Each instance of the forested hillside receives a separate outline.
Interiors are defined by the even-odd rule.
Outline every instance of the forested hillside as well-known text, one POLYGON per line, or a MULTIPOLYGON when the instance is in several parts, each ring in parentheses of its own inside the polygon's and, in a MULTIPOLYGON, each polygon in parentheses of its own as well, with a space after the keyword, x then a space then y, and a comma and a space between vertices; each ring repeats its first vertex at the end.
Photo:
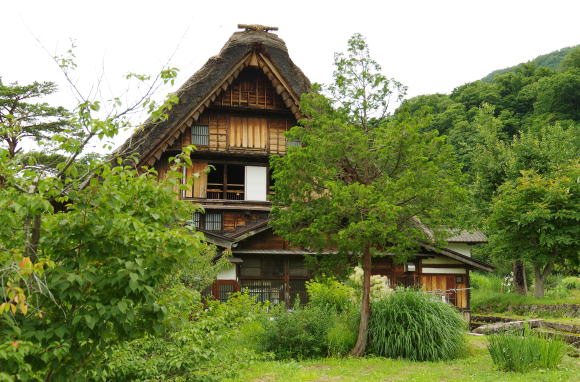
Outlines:
MULTIPOLYGON (((394 119, 402 119, 419 115, 427 119, 425 131, 437 130, 440 135, 447 135, 465 175, 465 185, 471 193, 472 207, 466 214, 476 220, 479 227, 490 234, 490 245, 483 258, 499 266, 500 272, 508 273, 512 262, 522 260, 538 275, 535 285, 541 285, 542 277, 555 267, 560 271, 577 269, 578 255, 565 256, 565 249, 554 251, 555 256, 545 256, 546 248, 554 249, 561 244, 577 242, 568 233, 575 235, 576 217, 570 215, 572 226, 563 227, 565 203, 575 194, 566 191, 568 179, 575 179, 580 155, 580 46, 569 50, 556 70, 531 62, 518 65, 513 71, 497 75, 491 83, 479 80, 459 86, 449 94, 422 95, 406 100, 395 113, 394 119), (541 237, 532 237, 524 228, 543 233, 541 237), (533 246, 528 250, 522 250, 522 242, 533 246), (547 207, 540 212, 532 206, 538 205, 547 207), (557 198, 561 204, 550 206, 557 198), (545 230, 533 224, 551 228, 545 230), (514 196, 530 198, 519 200, 514 196), (523 239, 519 244, 515 236, 523 239), (517 211, 520 201, 522 209, 517 211), (538 250, 545 245, 543 252, 538 250), (561 194, 556 190, 560 186, 561 194), (515 227, 522 230, 517 233, 515 227)), ((544 292, 537 290, 538 296, 544 292)))
MULTIPOLYGON (((558 70, 561 62, 568 53, 574 49, 580 46, 580 45, 570 47, 566 47, 556 51, 554 51, 544 55, 541 55, 527 62, 533 63, 538 67, 545 67, 554 70, 558 70)), ((495 76, 504 74, 510 72, 514 72, 518 66, 523 64, 519 64, 510 67, 496 70, 490 73, 482 79, 482 81, 490 83, 492 82, 495 76)))

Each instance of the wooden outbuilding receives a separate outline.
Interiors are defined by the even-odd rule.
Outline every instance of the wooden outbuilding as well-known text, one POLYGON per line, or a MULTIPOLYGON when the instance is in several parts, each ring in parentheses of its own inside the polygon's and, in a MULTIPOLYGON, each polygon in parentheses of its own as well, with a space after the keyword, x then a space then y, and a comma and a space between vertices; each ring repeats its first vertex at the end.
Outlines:
MULTIPOLYGON (((142 164, 155 167, 162 178, 168 167, 168 158, 180 152, 183 146, 193 144, 198 148, 192 155, 193 165, 183 169, 183 181, 195 177, 194 185, 180 194, 181 199, 202 205, 205 211, 192 217, 197 229, 204 232, 208 241, 233 252, 231 267, 219 275, 212 288, 215 298, 223 300, 232 292, 244 289, 261 300, 292 304, 297 296, 306 301, 305 282, 311 277, 304 264, 304 256, 311 253, 307 250, 292 246, 274 234, 269 226, 271 205, 270 198, 272 181, 269 165, 269 155, 284 155, 287 146, 299 143, 286 141, 284 133, 300 119, 299 103, 301 95, 311 89, 309 80, 290 58, 284 41, 271 32, 272 28, 247 24, 242 31, 234 33, 217 55, 209 59, 205 65, 186 81, 177 92, 180 101, 171 111, 168 119, 157 123, 147 122, 117 150, 125 155, 138 153, 142 164)), ((394 263, 389 256, 373 260, 373 273, 388 276, 391 285, 414 285, 437 294, 462 311, 469 313, 470 270, 492 271, 493 267, 471 257, 471 245, 487 241, 482 233, 457 232, 444 249, 425 244, 412 262, 400 265, 394 263)))

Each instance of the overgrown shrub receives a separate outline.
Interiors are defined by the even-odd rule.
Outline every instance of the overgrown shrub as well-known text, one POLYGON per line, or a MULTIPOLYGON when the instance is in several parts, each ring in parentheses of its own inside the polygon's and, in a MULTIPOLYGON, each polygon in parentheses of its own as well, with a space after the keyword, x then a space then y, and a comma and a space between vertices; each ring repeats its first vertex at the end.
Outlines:
POLYGON ((342 356, 348 353, 352 348, 356 341, 360 316, 357 293, 353 288, 337 281, 334 279, 323 279, 325 280, 311 281, 307 283, 307 290, 309 298, 308 307, 319 309, 326 312, 329 323, 325 339, 328 350, 328 355, 333 356, 342 356))
POLYGON ((307 282, 306 287, 309 299, 308 300, 308 304, 310 307, 314 307, 334 313, 340 313, 350 310, 355 303, 355 293, 353 289, 341 283, 334 279, 324 279, 326 280, 311 281, 307 282))
POLYGON ((262 349, 265 351, 274 353, 276 359, 302 359, 320 357, 327 355, 328 349, 326 335, 333 322, 333 315, 324 310, 317 307, 311 307, 297 308, 292 311, 288 311, 283 307, 276 307, 270 317, 264 320, 264 329, 260 338, 262 349))
POLYGON ((561 280, 561 283, 566 289, 571 290, 580 290, 580 277, 568 276, 570 277, 566 277, 561 280))
POLYGON ((267 358, 269 355, 256 352, 251 341, 254 332, 260 332, 261 328, 259 322, 266 311, 264 305, 255 303, 249 296, 242 294, 235 295, 226 302, 209 301, 205 309, 199 309, 194 295, 196 292, 178 287, 181 296, 172 295, 176 302, 168 305, 169 317, 164 322, 164 330, 156 335, 151 334, 132 341, 119 344, 106 361, 106 368, 98 373, 104 380, 131 381, 220 381, 226 378, 234 378, 241 365, 255 360, 267 358))
POLYGON ((505 371, 525 372, 537 368, 546 369, 555 368, 560 362, 566 351, 566 344, 559 340, 547 338, 534 333, 529 328, 525 328, 523 333, 505 333, 492 335, 488 337, 489 341, 488 349, 494 363, 498 369, 505 371))
POLYGON ((471 288, 478 291, 495 292, 500 292, 504 281, 501 277, 494 275, 486 275, 476 272, 472 272, 470 275, 470 280, 471 288))
POLYGON ((519 305, 526 304, 529 299, 521 295, 513 293, 505 293, 490 291, 473 291, 471 298, 471 307, 473 312, 478 313, 500 313, 508 311, 514 307, 519 305))
POLYGON ((350 310, 348 310, 334 316, 332 320, 332 323, 327 332, 326 338, 328 349, 328 355, 333 356, 343 356, 349 353, 356 343, 360 318, 360 313, 357 307, 353 305, 350 310))
POLYGON ((371 315, 369 323, 369 343, 368 352, 380 356, 392 358, 402 358, 418 361, 432 361, 453 359, 461 355, 465 347, 464 331, 466 326, 463 319, 453 307, 423 292, 412 290, 398 289, 387 297, 374 302, 371 307, 371 315))

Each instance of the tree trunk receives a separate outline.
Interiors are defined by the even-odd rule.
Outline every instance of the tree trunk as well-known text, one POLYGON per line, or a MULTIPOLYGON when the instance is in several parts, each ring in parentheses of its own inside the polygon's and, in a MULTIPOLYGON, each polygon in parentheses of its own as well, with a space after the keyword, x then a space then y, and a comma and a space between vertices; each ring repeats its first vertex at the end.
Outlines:
POLYGON ((37 254, 40 237, 41 221, 41 215, 37 215, 33 217, 27 217, 25 223, 26 241, 25 246, 25 250, 26 256, 30 258, 31 262, 35 263, 37 259, 37 254))
POLYGON ((520 261, 513 262, 513 277, 514 289, 516 293, 526 296, 527 294, 527 285, 524 262, 520 261))
POLYGON ((370 314, 370 293, 371 261, 371 255, 370 248, 365 247, 363 258, 363 295, 362 299, 359 329, 357 341, 350 353, 351 356, 362 356, 366 350, 367 340, 368 325, 370 314))
POLYGON ((534 297, 539 298, 543 298, 544 296, 544 276, 540 266, 536 265, 534 265, 534 297))
POLYGON ((534 285, 535 283, 534 292, 534 297, 539 298, 544 298, 544 283, 546 276, 550 273, 553 266, 554 260, 556 257, 558 252, 557 249, 552 249, 552 260, 542 268, 543 267, 534 263, 534 285))

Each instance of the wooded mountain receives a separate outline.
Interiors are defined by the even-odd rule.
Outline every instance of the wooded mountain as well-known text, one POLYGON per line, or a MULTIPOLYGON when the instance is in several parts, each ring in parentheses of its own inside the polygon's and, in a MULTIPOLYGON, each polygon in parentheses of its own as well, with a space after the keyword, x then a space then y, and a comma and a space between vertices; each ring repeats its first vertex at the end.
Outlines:
MULTIPOLYGON (((544 55, 541 55, 529 61, 536 64, 536 66, 541 67, 546 67, 554 70, 558 70, 561 62, 564 57, 572 50, 577 47, 580 47, 580 45, 575 45, 577 46, 566 47, 556 51, 554 51, 544 55)), ((506 68, 496 70, 490 73, 486 76, 482 78, 482 81, 490 83, 492 82, 495 76, 511 72, 515 72, 516 68, 522 63, 506 68)))

